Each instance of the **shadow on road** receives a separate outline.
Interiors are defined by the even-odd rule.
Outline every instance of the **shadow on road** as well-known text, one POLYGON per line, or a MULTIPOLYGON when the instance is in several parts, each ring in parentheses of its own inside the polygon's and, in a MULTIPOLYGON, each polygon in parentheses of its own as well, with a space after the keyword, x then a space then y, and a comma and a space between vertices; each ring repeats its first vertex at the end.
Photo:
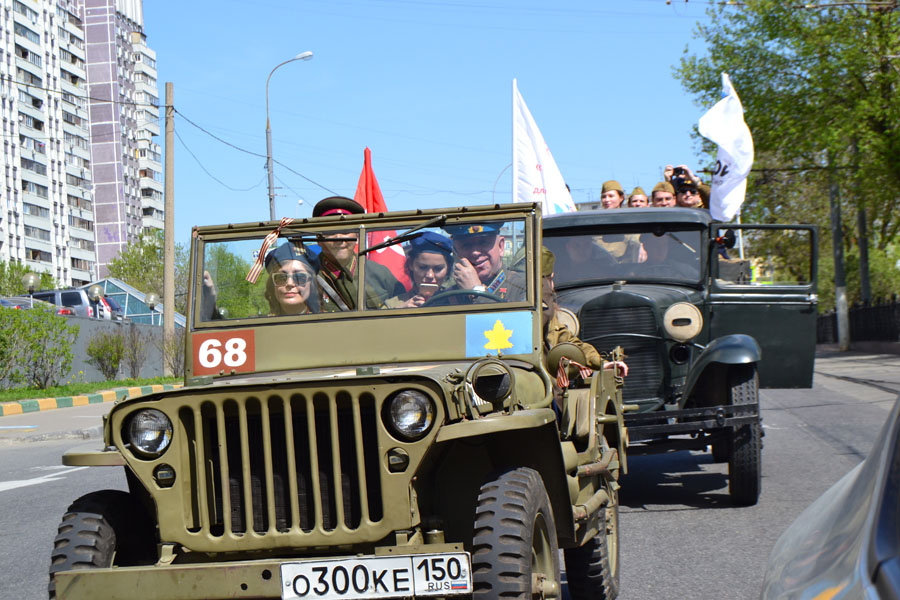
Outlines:
POLYGON ((681 505, 695 509, 732 508, 728 488, 727 465, 714 465, 710 453, 696 454, 686 451, 680 451, 663 454, 628 457, 629 474, 620 481, 622 486, 619 497, 621 507, 644 509, 649 505, 681 505))

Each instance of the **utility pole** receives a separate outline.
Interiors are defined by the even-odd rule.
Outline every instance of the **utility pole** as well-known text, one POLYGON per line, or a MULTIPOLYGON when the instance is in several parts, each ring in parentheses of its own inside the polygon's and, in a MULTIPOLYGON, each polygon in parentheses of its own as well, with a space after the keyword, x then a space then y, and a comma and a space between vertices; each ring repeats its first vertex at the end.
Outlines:
POLYGON ((846 285, 840 203, 839 192, 830 152, 828 158, 829 188, 834 266, 835 304, 839 350, 845 352, 850 350, 849 314, 846 285))
POLYGON ((166 351, 171 352, 171 345, 175 343, 174 311, 175 313, 174 242, 174 119, 173 82, 166 82, 165 124, 165 155, 164 238, 164 280, 163 285, 164 293, 163 352, 164 373, 171 376, 171 367, 169 358, 165 356, 166 351))

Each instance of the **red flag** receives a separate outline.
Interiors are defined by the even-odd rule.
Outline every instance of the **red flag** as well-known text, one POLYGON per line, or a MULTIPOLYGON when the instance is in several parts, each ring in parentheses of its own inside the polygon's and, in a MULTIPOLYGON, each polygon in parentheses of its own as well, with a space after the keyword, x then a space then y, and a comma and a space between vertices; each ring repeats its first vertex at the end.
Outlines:
MULTIPOLYGON (((364 207, 367 213, 387 212, 386 205, 371 165, 371 150, 366 146, 364 153, 364 165, 354 197, 355 201, 364 207)), ((380 249, 369 255, 369 258, 387 267, 394 275, 408 290, 413 286, 405 269, 406 258, 400 243, 399 244, 380 249)), ((368 245, 372 246, 380 243, 395 236, 397 231, 379 231, 368 234, 368 245)))

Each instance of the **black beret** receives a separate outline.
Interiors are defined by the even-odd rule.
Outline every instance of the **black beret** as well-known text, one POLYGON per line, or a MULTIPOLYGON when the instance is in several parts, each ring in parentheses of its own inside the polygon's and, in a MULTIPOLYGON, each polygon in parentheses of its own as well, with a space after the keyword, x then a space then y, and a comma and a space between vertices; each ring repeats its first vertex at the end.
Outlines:
POLYGON ((453 248, 451 241, 445 236, 429 231, 427 231, 409 241, 409 250, 413 255, 422 252, 437 252, 445 254, 452 254, 453 248))
POLYGON ((361 214, 365 212, 364 207, 352 199, 341 196, 332 196, 320 200, 314 207, 312 213, 313 217, 327 216, 341 214, 361 214))

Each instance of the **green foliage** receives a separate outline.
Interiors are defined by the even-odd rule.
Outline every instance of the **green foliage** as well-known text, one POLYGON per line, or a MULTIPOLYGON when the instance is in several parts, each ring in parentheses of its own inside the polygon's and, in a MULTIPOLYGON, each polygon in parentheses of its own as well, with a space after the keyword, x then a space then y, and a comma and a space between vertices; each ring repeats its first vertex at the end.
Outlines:
MULTIPOLYGON (((143 236, 123 249, 108 265, 109 276, 116 278, 145 293, 155 293, 163 300, 164 268, 164 235, 162 231, 157 230, 143 236)), ((175 244, 175 311, 185 312, 187 295, 188 251, 184 244, 175 244)))
POLYGON ((206 247, 206 253, 204 265, 216 287, 216 306, 220 312, 224 309, 226 314, 234 318, 245 316, 254 316, 268 313, 268 304, 264 298, 264 285, 255 286, 247 281, 246 277, 251 267, 251 263, 247 260, 230 251, 225 244, 211 244, 206 247))
MULTIPOLYGON (((14 401, 47 397, 62 397, 86 394, 110 389, 110 382, 73 382, 44 389, 26 388, 19 388, 0 392, 0 402, 14 401)), ((182 377, 157 377, 151 378, 118 380, 114 382, 116 388, 143 386, 158 384, 182 383, 182 377)))
POLYGON ((169 373, 176 377, 183 378, 184 374, 185 344, 185 330, 182 328, 176 328, 173 334, 164 337, 160 339, 159 348, 163 356, 164 372, 169 373))
MULTIPOLYGON (((900 234, 900 121, 900 73, 895 56, 900 55, 900 12, 894 7, 866 7, 853 3, 807 6, 775 0, 747 0, 738 7, 721 4, 708 10, 708 20, 698 26, 695 36, 706 44, 706 54, 685 54, 674 73, 705 108, 721 98, 720 73, 729 72, 744 106, 745 119, 753 135, 756 158, 743 211, 743 221, 830 223, 829 184, 835 182, 842 214, 843 245, 848 261, 848 293, 858 296, 858 264, 849 260, 860 253, 854 244, 861 243, 855 233, 857 214, 864 210, 870 237, 870 278, 875 288, 879 281, 895 281, 893 272, 882 258, 900 234)), ((820 279, 824 306, 833 295, 832 233, 825 227, 820 233, 820 279)), ((713 164, 715 148, 703 142, 713 164)))
POLYGON ((25 321, 20 310, 5 308, 0 308, 0 388, 4 389, 14 387, 24 379, 19 367, 21 359, 24 354, 25 342, 25 321))
MULTIPOLYGON (((18 263, 12 263, 0 262, 0 296, 13 296, 26 295, 28 291, 22 282, 23 276, 28 273, 34 272, 31 268, 18 263)), ((47 272, 40 272, 40 283, 38 289, 55 289, 57 286, 56 280, 47 272)))
MULTIPOLYGON (((73 356, 72 347, 79 330, 78 324, 71 324, 69 319, 56 315, 53 310, 42 307, 36 307, 28 310, 15 310, 13 318, 21 320, 15 327, 17 361, 12 379, 16 381, 22 381, 27 385, 42 389, 58 383, 60 379, 71 367, 73 356)), ((10 334, 4 329, 0 336, 5 336, 10 334)))
POLYGON ((116 378, 125 352, 125 346, 122 333, 96 332, 90 341, 86 350, 89 357, 88 362, 100 370, 107 380, 112 380, 116 378))

